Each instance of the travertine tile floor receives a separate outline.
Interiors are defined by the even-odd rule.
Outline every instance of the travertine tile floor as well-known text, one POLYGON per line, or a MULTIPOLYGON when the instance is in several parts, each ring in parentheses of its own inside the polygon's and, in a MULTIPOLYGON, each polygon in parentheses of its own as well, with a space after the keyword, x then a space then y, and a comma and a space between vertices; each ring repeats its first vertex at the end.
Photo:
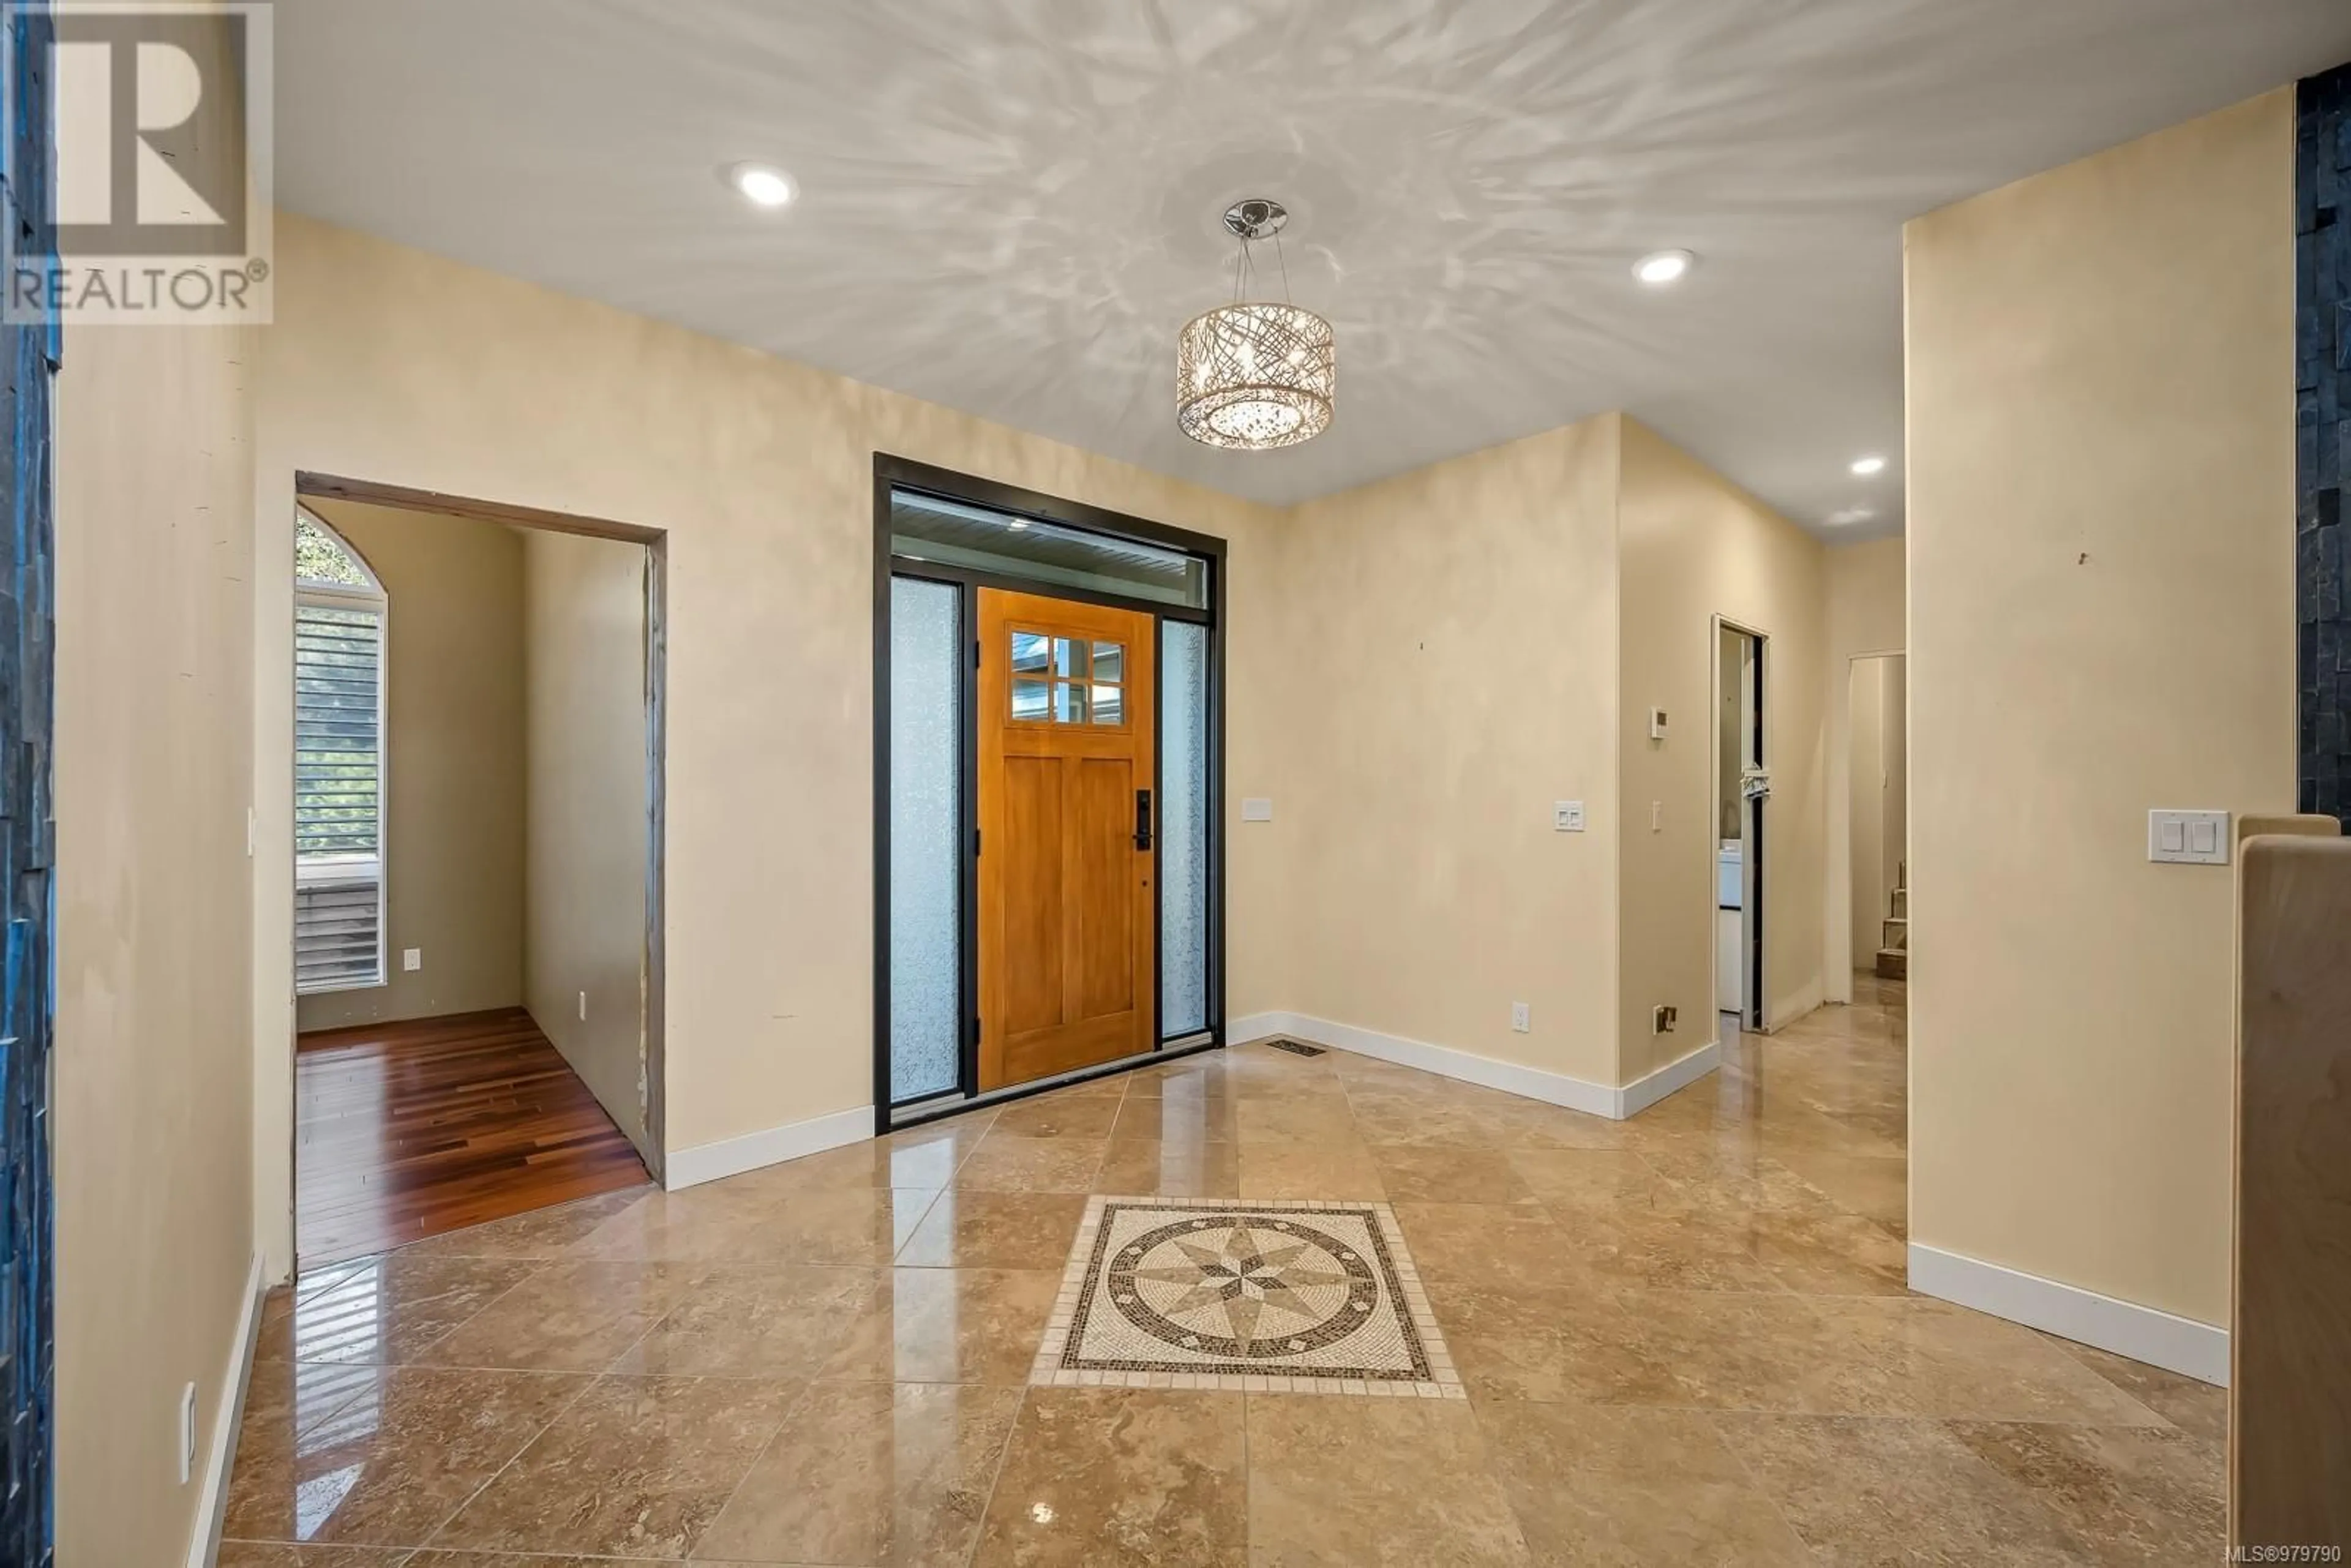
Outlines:
POLYGON ((614 1194, 313 1274, 269 1305, 228 1506, 224 1568, 544 1568, 613 1559, 776 1564, 2195 1563, 2220 1550, 2224 1398, 2216 1390, 1904 1292, 1905 1044, 1898 985, 1737 1049, 1726 1070, 1623 1125, 1335 1052, 1311 1061, 1246 1047, 678 1194, 614 1194), (1026 1385, 1088 1194, 1384 1200, 1394 1207, 1470 1398, 1438 1401, 1026 1385))

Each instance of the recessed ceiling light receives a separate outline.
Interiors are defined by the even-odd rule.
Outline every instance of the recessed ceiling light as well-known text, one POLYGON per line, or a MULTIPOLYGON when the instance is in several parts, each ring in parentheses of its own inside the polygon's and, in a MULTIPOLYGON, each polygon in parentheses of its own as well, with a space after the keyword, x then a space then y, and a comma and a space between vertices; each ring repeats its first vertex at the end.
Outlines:
POLYGON ((1827 519, 1830 525, 1841 527, 1873 520, 1876 515, 1875 508, 1865 507, 1854 507, 1833 513, 1827 519))
POLYGON ((1639 281, 1652 287, 1663 287, 1678 281, 1689 271, 1695 260, 1693 253, 1684 249, 1667 249, 1646 256, 1636 263, 1633 270, 1639 281))
POLYGON ((1850 465, 1850 472, 1858 476, 1870 476, 1880 473, 1886 467, 1886 460, 1883 455, 1868 455, 1855 460, 1850 465))
POLYGON ((724 172, 729 185, 754 205, 768 209, 778 209, 790 204, 797 195, 797 185, 789 173, 772 165, 755 162, 740 162, 728 167, 724 172))
POLYGON ((1026 519, 1014 518, 1008 521, 1008 528, 1012 531, 1024 531, 1030 526, 1026 519))

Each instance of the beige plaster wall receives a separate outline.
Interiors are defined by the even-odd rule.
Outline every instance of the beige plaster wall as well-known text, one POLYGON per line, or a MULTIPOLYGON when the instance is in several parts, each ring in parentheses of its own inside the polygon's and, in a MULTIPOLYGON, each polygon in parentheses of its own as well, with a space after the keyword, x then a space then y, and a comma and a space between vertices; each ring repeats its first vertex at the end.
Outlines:
POLYGON ((632 543, 532 529, 523 537, 528 684, 528 909, 525 971, 528 1005, 535 1019, 633 1144, 647 1148, 645 1105, 646 909, 650 834, 646 699, 646 548, 632 543))
POLYGON ((1870 657, 1849 663, 1849 751, 1848 767, 1849 874, 1847 881, 1849 946, 1847 967, 1855 970, 1873 967, 1880 933, 1876 914, 1878 893, 1884 879, 1884 800, 1885 695, 1889 660, 1870 657))
POLYGON ((1765 1019, 1774 1028, 1812 1009, 1823 998, 1821 929, 1823 872, 1826 553, 1819 542, 1636 422, 1622 420, 1620 798, 1617 911, 1623 957, 1618 1025, 1621 1078, 1626 1083, 1708 1044, 1713 1036, 1714 922, 1718 844, 1713 713, 1718 616, 1765 638, 1764 757, 1773 779, 1764 827, 1765 1019), (1654 1008, 1672 1004, 1684 1022, 1676 1033, 1653 1033, 1654 1008), (1668 710, 1668 738, 1649 738, 1650 708, 1668 710))
POLYGON ((298 1028, 306 1030, 466 1012, 522 1004, 524 767, 523 557, 518 535, 496 523, 326 500, 309 505, 361 554, 385 588, 387 599, 386 758, 387 982, 383 987, 315 994, 297 1000, 298 1028), (418 948, 421 968, 403 970, 402 952, 418 948))
MULTIPOLYGON (((245 329, 102 326, 64 331, 53 428, 56 622, 52 799, 55 835, 55 1042, 51 1129, 54 1190, 56 1558, 59 1564, 171 1564, 187 1561, 225 1411, 239 1386, 241 1339, 257 1246, 252 1219, 251 868, 246 857, 254 694, 253 394, 256 333, 245 329), (179 1479, 182 1391, 193 1384, 196 1443, 190 1482, 179 1479)), ((185 150, 198 162, 232 154, 215 142, 185 150)))
POLYGON ((2231 870, 2147 862, 2147 810, 2161 806, 2286 813, 2295 801, 2293 92, 2283 89, 1917 219, 1906 229, 1910 594, 1912 1232, 1914 1241, 2216 1325, 2228 1318, 2231 1071, 2231 870))
MULTIPOLYGON (((1851 695, 1855 657, 1899 652, 1906 648, 1907 591, 1906 541, 1899 537, 1832 548, 1828 552, 1828 650, 1825 662, 1829 818, 1823 844, 1825 899, 1823 953, 1831 956, 1852 952, 1861 938, 1854 928, 1851 695)), ((1846 964, 1830 961, 1823 977, 1827 1000, 1843 1003, 1852 999, 1852 976, 1846 964)))
POLYGON ((1280 1005, 1307 1015, 1606 1084, 1615 1082, 1614 883, 1617 418, 1611 414, 1301 506, 1278 532, 1282 612, 1256 662, 1236 664, 1236 683, 1264 681, 1286 712, 1275 821, 1233 824, 1237 859, 1270 848, 1290 894, 1280 1005), (1583 800, 1590 831, 1554 832, 1552 801, 1583 800), (1511 1030, 1511 1002, 1530 1003, 1530 1032, 1511 1030))
POLYGON ((1880 866, 1876 912, 1881 917, 1890 911, 1892 891, 1900 883, 1907 851, 1907 658, 1881 660, 1884 670, 1881 693, 1881 778, 1880 866))
POLYGON ((167 1564, 185 1559, 202 1487, 177 1477, 181 1389, 194 1384, 201 1479, 232 1377, 255 1247, 252 1207, 251 880, 245 835, 251 781, 254 633, 250 332, 222 329, 103 327, 68 329, 56 390, 57 624, 54 779, 57 859, 55 1122, 57 1552, 63 1564, 167 1564))
POLYGON ((1744 640, 1726 631, 1718 640, 1718 664, 1715 687, 1716 831, 1718 841, 1742 839, 1744 829, 1740 790, 1746 729, 1746 706, 1742 690, 1745 664, 1744 640))

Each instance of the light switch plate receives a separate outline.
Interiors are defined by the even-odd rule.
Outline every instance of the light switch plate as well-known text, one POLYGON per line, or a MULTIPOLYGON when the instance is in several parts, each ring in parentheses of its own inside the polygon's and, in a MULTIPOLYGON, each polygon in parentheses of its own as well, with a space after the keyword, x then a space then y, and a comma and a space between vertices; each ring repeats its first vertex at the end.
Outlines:
POLYGON ((421 970, 421 949, 413 947, 402 949, 402 965, 403 971, 413 972, 421 970))
POLYGON ((2232 814, 2224 810, 2153 810, 2148 814, 2148 860, 2157 862, 2225 865, 2231 862, 2232 814))
POLYGON ((1273 800, 1270 798, 1243 798, 1241 813, 1243 821, 1270 821, 1273 820, 1273 800))
POLYGON ((1585 831, 1585 817, 1584 803, 1579 800, 1562 800, 1554 802, 1554 831, 1564 832, 1581 832, 1585 831))

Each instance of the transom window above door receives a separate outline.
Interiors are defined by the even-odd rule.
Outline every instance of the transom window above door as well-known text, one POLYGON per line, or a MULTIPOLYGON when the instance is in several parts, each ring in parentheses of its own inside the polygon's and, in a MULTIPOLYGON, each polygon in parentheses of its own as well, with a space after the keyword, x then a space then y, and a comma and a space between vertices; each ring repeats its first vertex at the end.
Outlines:
POLYGON ((1123 643, 1061 636, 1015 628, 1009 634, 1011 719, 1019 723, 1123 727, 1127 709, 1123 694, 1127 660, 1123 643))

